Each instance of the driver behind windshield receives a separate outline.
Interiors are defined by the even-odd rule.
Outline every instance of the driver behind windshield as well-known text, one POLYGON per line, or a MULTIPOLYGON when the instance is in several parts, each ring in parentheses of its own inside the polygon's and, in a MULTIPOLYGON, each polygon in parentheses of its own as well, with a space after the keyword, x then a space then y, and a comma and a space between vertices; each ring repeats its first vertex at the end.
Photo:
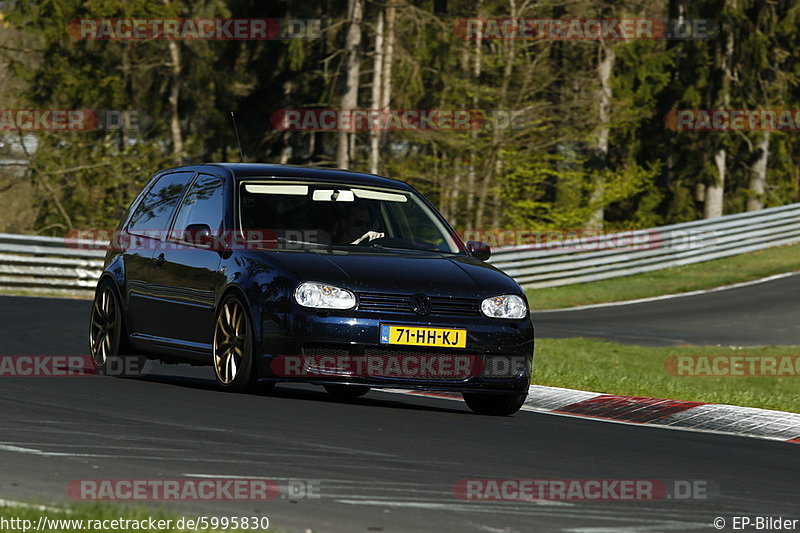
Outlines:
POLYGON ((375 231, 376 223, 370 210, 365 206, 357 204, 353 204, 341 209, 337 220, 338 228, 335 239, 338 244, 347 245, 357 245, 363 242, 367 242, 386 236, 383 232, 375 231))

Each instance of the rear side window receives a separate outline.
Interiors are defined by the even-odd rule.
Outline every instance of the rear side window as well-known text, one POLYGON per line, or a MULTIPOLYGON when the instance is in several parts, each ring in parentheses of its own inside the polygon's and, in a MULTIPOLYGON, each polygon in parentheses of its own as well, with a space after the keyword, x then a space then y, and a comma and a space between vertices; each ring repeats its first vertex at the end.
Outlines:
POLYGON ((174 226, 176 231, 181 231, 193 224, 206 224, 215 233, 222 228, 222 223, 224 214, 223 195, 223 183, 221 179, 211 175, 200 175, 190 189, 179 211, 174 226))
POLYGON ((131 217, 128 229, 129 233, 140 234, 146 233, 150 236, 156 232, 166 232, 173 213, 188 183, 193 176, 194 172, 178 172, 161 176, 142 199, 131 217))

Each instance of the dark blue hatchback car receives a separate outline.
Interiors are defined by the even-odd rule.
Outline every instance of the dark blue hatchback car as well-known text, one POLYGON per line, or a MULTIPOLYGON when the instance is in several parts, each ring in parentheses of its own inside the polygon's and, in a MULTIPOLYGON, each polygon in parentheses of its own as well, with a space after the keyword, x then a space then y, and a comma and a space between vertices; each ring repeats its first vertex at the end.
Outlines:
POLYGON ((220 388, 236 391, 269 388, 282 380, 322 385, 337 398, 355 398, 376 387, 460 392, 473 412, 506 416, 517 411, 527 397, 535 338, 525 293, 512 278, 485 262, 491 252, 486 244, 462 241, 428 200, 406 183, 372 175, 338 170, 259 164, 205 164, 168 169, 155 174, 123 218, 108 252, 92 310, 89 339, 93 362, 102 369, 110 358, 142 353, 165 361, 212 365, 220 388))

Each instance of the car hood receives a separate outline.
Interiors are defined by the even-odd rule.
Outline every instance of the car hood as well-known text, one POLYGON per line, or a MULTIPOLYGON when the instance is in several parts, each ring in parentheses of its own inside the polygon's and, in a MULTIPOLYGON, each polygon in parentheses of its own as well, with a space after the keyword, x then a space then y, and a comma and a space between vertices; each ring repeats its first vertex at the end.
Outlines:
POLYGON ((341 286, 356 291, 412 294, 419 292, 433 296, 479 298, 508 293, 521 294, 521 290, 514 280, 495 267, 469 256, 432 253, 400 252, 377 253, 321 250, 308 250, 300 252, 289 251, 271 252, 271 258, 279 262, 302 281, 321 281, 341 286))

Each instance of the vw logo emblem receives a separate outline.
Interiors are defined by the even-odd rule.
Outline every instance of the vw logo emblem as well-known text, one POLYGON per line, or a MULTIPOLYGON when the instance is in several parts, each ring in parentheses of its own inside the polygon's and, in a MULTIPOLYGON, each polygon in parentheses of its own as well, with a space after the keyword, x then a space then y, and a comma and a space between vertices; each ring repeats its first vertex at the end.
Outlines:
POLYGON ((431 301, 429 296, 419 293, 421 294, 416 294, 411 297, 412 307, 413 311, 418 314, 423 316, 429 314, 431 310, 431 301))

